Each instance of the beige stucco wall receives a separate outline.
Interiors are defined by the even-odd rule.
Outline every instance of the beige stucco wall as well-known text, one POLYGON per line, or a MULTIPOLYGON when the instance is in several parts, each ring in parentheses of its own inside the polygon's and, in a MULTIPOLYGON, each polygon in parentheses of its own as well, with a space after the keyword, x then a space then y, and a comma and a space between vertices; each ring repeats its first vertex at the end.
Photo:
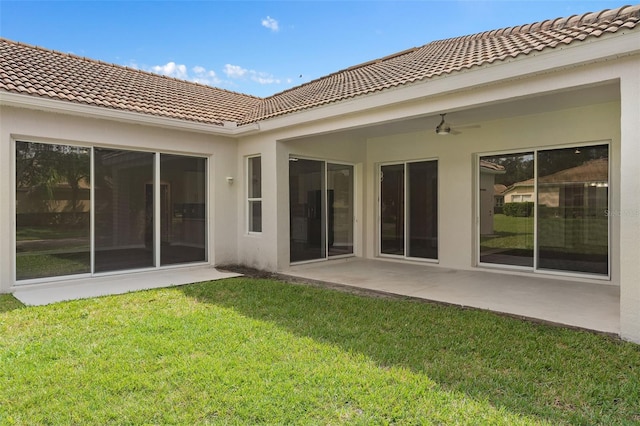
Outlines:
POLYGON ((209 216, 211 225, 208 233, 210 263, 219 264, 236 262, 236 237, 235 232, 237 217, 235 210, 236 194, 234 187, 226 182, 225 176, 235 176, 237 151, 235 141, 228 138, 142 125, 38 111, 3 106, 0 112, 0 168, 2 175, 0 182, 0 195, 4 201, 0 213, 0 291, 9 291, 13 283, 15 231, 13 175, 16 171, 13 163, 13 141, 18 140, 130 149, 134 149, 206 156, 209 160, 209 216))

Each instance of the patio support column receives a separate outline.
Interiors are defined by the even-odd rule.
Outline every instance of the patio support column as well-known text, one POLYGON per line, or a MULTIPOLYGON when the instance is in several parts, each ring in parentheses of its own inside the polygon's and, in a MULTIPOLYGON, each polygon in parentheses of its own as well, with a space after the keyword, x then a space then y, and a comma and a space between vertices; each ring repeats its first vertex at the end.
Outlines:
POLYGON ((620 212, 611 212, 619 216, 620 230, 620 317, 621 337, 626 340, 640 343, 640 143, 637 139, 640 135, 640 78, 638 71, 640 67, 639 60, 635 60, 626 66, 621 76, 620 87, 621 107, 621 153, 620 172, 621 176, 620 191, 620 212))
MULTIPOLYGON (((11 140, 9 132, 3 131, 0 136, 0 168, 3 174, 0 180, 0 200, 3 200, 0 210, 0 241, 3 241, 0 245, 0 293, 8 293, 13 282, 12 283, 13 271, 13 253, 10 252, 15 246, 10 242, 14 241, 14 237, 12 233, 14 217, 12 215, 13 211, 12 207, 14 203, 13 199, 15 195, 12 189, 13 181, 11 173, 15 173, 14 169, 11 163, 11 140)), ((5 109, 0 116, 0 128, 5 129, 8 127, 4 121, 10 119, 5 116, 11 115, 5 109)))
POLYGON ((276 142, 275 155, 276 191, 274 194, 277 200, 276 208, 277 210, 277 261, 276 270, 287 270, 289 267, 290 253, 289 242, 290 238, 289 199, 289 150, 282 142, 276 142))

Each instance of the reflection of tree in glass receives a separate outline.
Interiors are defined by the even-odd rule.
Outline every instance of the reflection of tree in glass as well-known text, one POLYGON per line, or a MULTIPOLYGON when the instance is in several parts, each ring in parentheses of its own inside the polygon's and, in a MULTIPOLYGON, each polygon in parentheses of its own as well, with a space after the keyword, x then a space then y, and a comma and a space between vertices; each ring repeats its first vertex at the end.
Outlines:
POLYGON ((576 148, 556 149, 548 151, 539 151, 537 156, 538 164, 538 176, 541 177, 550 175, 560 171, 574 168, 582 165, 590 161, 608 158, 608 145, 599 145, 597 146, 584 147, 576 148))
POLYGON ((534 177, 534 169, 533 154, 520 154, 492 156, 488 157, 483 157, 482 160, 496 164, 504 167, 505 173, 495 174, 495 183, 505 185, 507 188, 517 182, 522 182, 534 177))
POLYGON ((24 190, 32 208, 38 205, 39 211, 44 212, 50 211, 55 207, 51 201, 56 199, 55 191, 67 187, 70 191, 70 196, 62 210, 73 214, 70 220, 75 223, 81 220, 77 214, 82 212, 82 206, 80 200, 80 193, 81 185, 88 189, 90 173, 89 155, 87 148, 34 143, 16 142, 16 180, 17 188, 24 190))

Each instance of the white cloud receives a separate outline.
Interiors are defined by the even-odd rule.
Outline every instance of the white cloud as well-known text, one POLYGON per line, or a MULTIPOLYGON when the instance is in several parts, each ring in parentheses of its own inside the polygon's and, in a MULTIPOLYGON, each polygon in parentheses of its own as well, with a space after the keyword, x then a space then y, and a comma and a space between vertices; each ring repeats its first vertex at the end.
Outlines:
POLYGON ((189 78, 192 81, 203 84, 208 85, 220 85, 222 82, 217 76, 213 70, 208 70, 201 66, 196 66, 191 69, 194 75, 189 78))
POLYGON ((172 61, 162 65, 156 65, 151 67, 138 65, 135 61, 130 61, 128 65, 129 67, 184 80, 211 86, 219 87, 230 86, 236 86, 236 80, 240 85, 242 81, 256 83, 262 85, 267 85, 292 84, 292 78, 282 79, 278 78, 269 73, 245 68, 239 65, 227 64, 223 67, 222 74, 227 78, 222 78, 214 71, 199 65, 196 65, 190 68, 183 64, 178 64, 172 61))
POLYGON ((174 62, 169 62, 164 65, 156 65, 151 68, 152 72, 159 74, 184 80, 188 79, 187 68, 184 64, 177 64, 174 62))
POLYGON ((268 73, 259 71, 246 69, 238 65, 226 64, 224 68, 224 72, 229 78, 234 79, 245 79, 247 78, 252 81, 258 83, 262 85, 275 84, 280 84, 281 80, 268 73))
POLYGON ((242 66, 235 65, 227 64, 224 66, 224 70, 223 72, 230 78, 240 78, 244 76, 245 76, 248 71, 248 70, 241 67, 242 66))
MULTIPOLYGON (((215 72, 198 65, 195 66, 189 70, 186 65, 173 62, 169 62, 164 65, 158 65, 147 68, 145 70, 158 74, 207 85, 216 86, 221 84, 222 80, 218 78, 215 72)), ((138 69, 137 64, 133 63, 130 66, 138 69)))
POLYGON ((274 32, 278 32, 279 30, 279 25, 278 21, 274 19, 269 16, 268 16, 261 21, 262 26, 266 27, 274 32))
POLYGON ((281 81, 273 76, 267 73, 261 72, 259 72, 251 70, 250 72, 250 76, 251 80, 258 83, 263 85, 270 84, 279 84, 281 81))

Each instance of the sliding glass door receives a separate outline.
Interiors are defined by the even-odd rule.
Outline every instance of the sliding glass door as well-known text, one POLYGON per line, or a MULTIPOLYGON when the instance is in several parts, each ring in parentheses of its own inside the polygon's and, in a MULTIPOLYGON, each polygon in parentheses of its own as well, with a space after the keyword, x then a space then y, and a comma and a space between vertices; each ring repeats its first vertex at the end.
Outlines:
POLYGON ((561 271, 609 276, 609 223, 607 215, 609 200, 609 146, 599 145, 540 150, 529 152, 481 157, 479 161, 479 238, 480 242, 479 259, 481 263, 528 267, 538 270, 561 271))
POLYGON ((608 261, 609 227, 607 214, 608 206, 608 178, 609 174, 608 145, 595 146, 539 151, 537 156, 538 178, 538 244, 537 265, 538 269, 569 271, 603 275, 608 275, 609 270, 608 261))
POLYGON ((404 176, 405 172, 405 164, 381 165, 380 191, 381 209, 380 250, 382 254, 403 255, 405 247, 405 205, 404 201, 405 193, 404 186, 405 180, 404 176))
POLYGON ((353 201, 354 195, 353 166, 292 157, 289 162, 290 231, 290 262, 297 262, 321 259, 329 257, 353 254, 353 201))
POLYGON ((160 154, 160 219, 161 265, 170 265, 202 261, 206 261, 206 159, 176 155, 160 154))
POLYGON ((95 213, 95 272, 100 272, 151 267, 155 266, 154 251, 153 185, 154 177, 154 153, 95 148, 94 155, 95 181, 94 185, 95 213))
POLYGON ((20 280, 87 273, 91 273, 90 212, 90 187, 91 149, 67 145, 16 142, 16 186, 15 190, 16 214, 16 279, 20 280))
POLYGON ((327 203, 328 207, 327 212, 327 235, 328 257, 353 254, 354 228, 354 208, 353 204, 354 196, 354 186, 353 165, 327 163, 327 203))
POLYGON ((25 142, 16 142, 16 281, 51 277, 150 268, 176 264, 206 261, 206 158, 135 151, 25 142))
POLYGON ((438 164, 436 160, 383 165, 380 168, 380 254, 425 259, 438 259, 438 164))
POLYGON ((479 196, 480 200, 479 214, 480 232, 480 262, 516 266, 533 267, 534 259, 534 218, 535 214, 534 152, 520 153, 482 157, 479 164, 480 178, 479 196))

